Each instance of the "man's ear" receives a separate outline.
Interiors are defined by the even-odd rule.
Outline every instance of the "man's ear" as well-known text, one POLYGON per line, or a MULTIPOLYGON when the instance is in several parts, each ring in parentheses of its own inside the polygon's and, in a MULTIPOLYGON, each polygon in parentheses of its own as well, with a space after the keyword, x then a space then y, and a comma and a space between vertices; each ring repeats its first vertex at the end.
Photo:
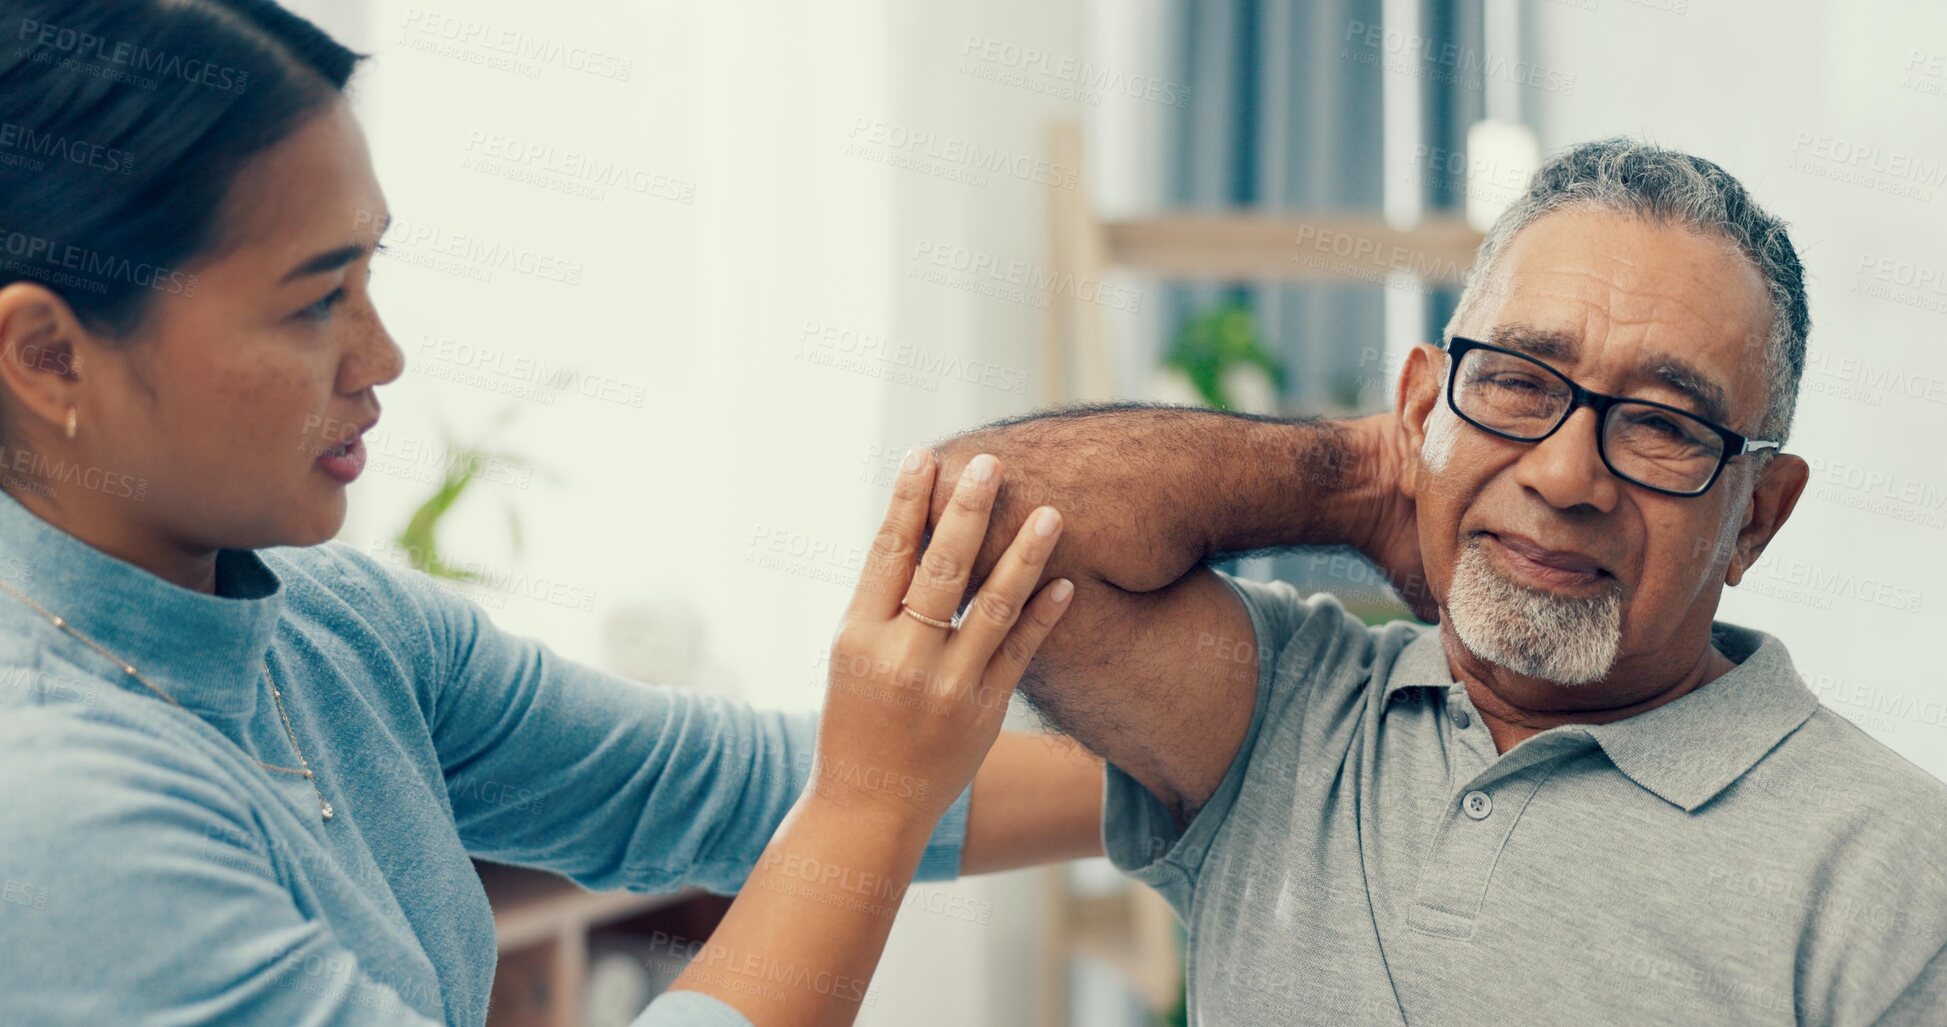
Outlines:
POLYGON ((1399 421, 1399 429, 1408 450, 1400 478, 1400 489, 1408 498, 1417 499, 1423 470, 1419 455, 1425 443, 1427 422, 1438 402, 1446 357, 1445 351, 1421 342, 1408 351, 1399 376, 1394 412, 1399 421))
POLYGON ((35 417, 57 426, 64 423, 69 407, 76 403, 82 365, 75 338, 82 329, 64 300, 42 286, 29 282, 16 282, 0 289, 0 386, 12 417, 35 417))
POLYGON ((1725 571, 1724 584, 1735 587, 1750 567, 1755 564, 1768 543, 1784 525, 1809 479, 1808 462, 1793 454, 1781 453, 1771 458, 1761 473, 1748 504, 1744 521, 1738 532, 1732 554, 1725 571))

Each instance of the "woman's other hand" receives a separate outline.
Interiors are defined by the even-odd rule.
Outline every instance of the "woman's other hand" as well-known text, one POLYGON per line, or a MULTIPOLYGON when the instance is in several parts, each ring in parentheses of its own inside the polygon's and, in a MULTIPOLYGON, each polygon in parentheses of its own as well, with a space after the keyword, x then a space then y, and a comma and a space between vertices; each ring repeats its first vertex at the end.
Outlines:
POLYGON ((833 642, 826 702, 820 724, 810 789, 817 798, 854 811, 934 823, 966 787, 999 733, 1010 696, 1040 643, 1067 608, 1074 588, 1065 578, 1035 589, 1063 528, 1060 514, 1050 506, 1033 511, 956 628, 926 623, 906 610, 936 622, 951 622, 968 587, 970 569, 986 534, 1001 472, 997 459, 985 453, 969 462, 949 506, 920 555, 938 462, 926 449, 914 449, 902 466, 884 522, 873 540, 863 573, 833 642))

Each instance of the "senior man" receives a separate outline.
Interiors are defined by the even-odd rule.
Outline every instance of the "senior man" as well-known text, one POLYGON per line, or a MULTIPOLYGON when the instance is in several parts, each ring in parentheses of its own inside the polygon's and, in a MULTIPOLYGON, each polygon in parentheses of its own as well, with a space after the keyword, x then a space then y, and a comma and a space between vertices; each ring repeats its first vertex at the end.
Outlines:
POLYGON ((1417 345, 1405 359, 1392 412, 1358 419, 1278 421, 1175 408, 1083 407, 1001 423, 943 443, 946 483, 976 451, 997 454, 1007 473, 980 573, 1037 503, 1060 506, 1068 529, 1047 573, 1077 582, 1075 606, 1043 645, 1022 689, 1047 719, 1108 759, 1104 843, 1117 866, 1160 891, 1187 922, 1191 1019, 1208 1024, 1943 1024, 1947 1013, 1947 787, 1816 702, 1778 637, 1714 619, 1723 587, 1737 585, 1786 521, 1807 481, 1806 461, 1785 452, 1810 324, 1800 264, 1784 228, 1715 163, 1616 138, 1576 147, 1550 161, 1488 234, 1441 346, 1417 345), (1374 560, 1431 627, 1405 621, 1367 628, 1333 596, 1231 577, 1205 566, 1217 556, 1284 546, 1350 544, 1374 560))

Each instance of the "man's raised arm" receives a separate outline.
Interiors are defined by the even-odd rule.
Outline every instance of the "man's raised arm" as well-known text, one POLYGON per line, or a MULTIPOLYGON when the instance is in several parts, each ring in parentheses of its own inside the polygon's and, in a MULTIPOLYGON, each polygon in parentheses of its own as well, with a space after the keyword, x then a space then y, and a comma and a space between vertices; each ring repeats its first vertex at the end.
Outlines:
MULTIPOLYGON (((1185 820, 1209 798, 1236 753, 1252 717, 1259 654, 1248 613, 1205 563, 1221 557, 1281 546, 1350 544, 1367 553, 1399 547, 1389 539, 1411 538, 1411 505, 1391 483, 1405 459, 1392 413, 1348 420, 1274 419, 1192 408, 1121 405, 1064 408, 989 425, 933 446, 942 462, 931 520, 943 513, 962 468, 978 453, 991 453, 1001 462, 1003 482, 972 580, 982 580, 1029 511, 1051 504, 1064 514, 1065 536, 1045 575, 1072 579, 1078 594, 1069 612, 1043 643, 1021 686, 1030 703, 1056 726, 1122 768, 1185 820)), ((1416 550, 1375 554, 1398 585, 1417 564, 1416 550)))

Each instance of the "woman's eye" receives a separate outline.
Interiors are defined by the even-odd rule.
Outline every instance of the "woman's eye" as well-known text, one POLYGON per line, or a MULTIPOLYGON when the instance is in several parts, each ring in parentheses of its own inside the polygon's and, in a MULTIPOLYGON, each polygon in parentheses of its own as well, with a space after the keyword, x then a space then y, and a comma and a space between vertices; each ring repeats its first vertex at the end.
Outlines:
POLYGON ((344 298, 345 293, 342 287, 301 310, 299 316, 312 320, 321 321, 328 320, 334 307, 344 298))

